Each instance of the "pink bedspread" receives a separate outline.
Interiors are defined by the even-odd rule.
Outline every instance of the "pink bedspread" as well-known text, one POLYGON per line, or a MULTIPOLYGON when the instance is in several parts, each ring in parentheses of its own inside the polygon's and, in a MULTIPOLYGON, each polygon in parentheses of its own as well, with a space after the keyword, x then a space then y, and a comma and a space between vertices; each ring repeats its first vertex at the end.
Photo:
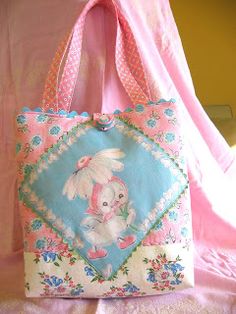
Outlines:
MULTIPOLYGON (((185 56, 168 1, 164 0, 116 0, 129 20, 138 42, 148 76, 153 98, 176 98, 184 109, 186 127, 187 153, 192 200, 193 226, 195 246, 195 269, 196 287, 183 292, 139 299, 90 300, 48 299, 24 299, 22 248, 23 244, 16 198, 16 187, 14 147, 14 115, 23 106, 35 107, 39 105, 48 68, 57 46, 66 33, 73 25, 85 1, 71 0, 64 1, 58 0, 42 1, 20 0, 2 0, 0 4, 0 28, 1 33, 0 56, 1 77, 0 84, 0 118, 1 124, 0 169, 1 177, 0 185, 1 213, 0 228, 1 247, 0 268, 0 313, 151 313, 236 313, 236 210, 235 193, 236 179, 236 161, 228 146, 206 115, 195 94, 185 56)), ((115 37, 112 26, 112 17, 100 7, 96 7, 88 16, 86 28, 86 37, 76 96, 71 109, 79 111, 110 111, 119 107, 123 110, 129 103, 128 97, 122 88, 114 68, 114 52, 109 44, 115 37), (103 81, 107 83, 103 86, 99 83, 103 81)))

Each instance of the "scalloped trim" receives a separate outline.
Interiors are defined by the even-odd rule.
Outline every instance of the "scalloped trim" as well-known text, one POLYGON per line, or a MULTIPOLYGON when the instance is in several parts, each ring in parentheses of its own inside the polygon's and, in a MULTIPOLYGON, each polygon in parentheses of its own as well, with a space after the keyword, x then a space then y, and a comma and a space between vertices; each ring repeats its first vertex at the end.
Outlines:
MULTIPOLYGON (((35 109, 31 109, 28 107, 23 107, 21 110, 22 113, 30 112, 41 113, 45 113, 57 115, 66 117, 67 118, 72 118, 80 116, 81 117, 91 117, 91 115, 87 112, 83 112, 79 114, 78 113, 77 111, 66 112, 65 110, 54 111, 51 109, 50 109, 45 112, 44 112, 42 107, 36 107, 35 109)), ((172 98, 169 100, 167 100, 162 98, 157 101, 149 101, 145 104, 147 105, 150 106, 160 105, 166 103, 174 103, 177 101, 173 98, 172 98)), ((131 112, 135 110, 135 109, 131 107, 127 107, 124 111, 122 111, 118 109, 114 110, 115 111, 111 114, 119 114, 125 112, 131 112)), ((140 104, 136 104, 134 107, 138 106, 140 104)))

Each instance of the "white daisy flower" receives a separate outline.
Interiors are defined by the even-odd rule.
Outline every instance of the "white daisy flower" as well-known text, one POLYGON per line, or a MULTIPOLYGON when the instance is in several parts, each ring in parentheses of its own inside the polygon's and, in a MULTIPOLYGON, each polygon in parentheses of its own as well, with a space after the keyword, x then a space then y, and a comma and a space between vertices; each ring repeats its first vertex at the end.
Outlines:
POLYGON ((138 229, 144 232, 146 232, 147 228, 146 227, 144 224, 142 224, 138 227, 140 228, 138 229))
POLYGON ((75 247, 82 248, 84 247, 84 243, 80 238, 79 236, 75 236, 77 237, 73 240, 73 244, 75 247))
POLYGON ((159 209, 160 208, 156 207, 152 210, 153 214, 155 214, 155 217, 159 211, 159 209))
POLYGON ((164 159, 161 159, 162 164, 166 167, 168 167, 166 168, 170 167, 171 163, 170 160, 166 159, 162 158, 164 159))
POLYGON ((38 198, 36 194, 34 193, 36 192, 31 192, 29 196, 30 201, 35 202, 39 201, 38 200, 38 198))
POLYGON ((148 219, 151 221, 149 222, 153 222, 154 219, 155 221, 156 215, 153 211, 148 215, 148 219))
POLYGON ((22 187, 24 188, 22 189, 24 193, 30 193, 31 190, 30 190, 29 186, 26 185, 22 187))
POLYGON ((57 217, 55 215, 52 211, 53 210, 49 209, 45 212, 45 216, 48 220, 52 220, 52 221, 56 220, 57 217))
POLYGON ((146 149, 147 151, 151 151, 152 149, 152 144, 146 144, 146 149))
POLYGON ((64 232, 65 236, 68 238, 74 238, 75 236, 75 234, 73 230, 69 227, 65 229, 64 232))
POLYGON ((171 190, 168 191, 163 194, 165 196, 166 200, 171 200, 172 196, 172 194, 171 190))
POLYGON ((129 130, 128 132, 127 130, 127 134, 129 137, 133 137, 134 135, 134 130, 129 130))
POLYGON ((172 168, 170 169, 173 175, 178 175, 179 172, 178 169, 174 168, 172 168))
POLYGON ((59 229, 63 229, 64 228, 64 224, 61 218, 59 217, 58 216, 54 222, 55 226, 59 229))
POLYGON ((160 159, 162 157, 162 153, 159 151, 155 151, 157 152, 152 152, 152 154, 155 158, 156 159, 160 159))
POLYGON ((72 145, 76 140, 76 138, 74 137, 70 137, 68 140, 67 144, 70 145, 72 145))
POLYGON ((173 186, 172 187, 172 188, 174 192, 178 191, 179 187, 179 183, 177 182, 175 182, 173 186))
POLYGON ((38 205, 38 210, 42 212, 46 212, 47 211, 47 207, 44 205, 39 207, 38 205))
POLYGON ((59 158, 57 156, 56 154, 50 154, 48 158, 48 162, 51 163, 59 158))
POLYGON ((139 143, 143 143, 143 138, 140 136, 137 137, 137 142, 139 143))

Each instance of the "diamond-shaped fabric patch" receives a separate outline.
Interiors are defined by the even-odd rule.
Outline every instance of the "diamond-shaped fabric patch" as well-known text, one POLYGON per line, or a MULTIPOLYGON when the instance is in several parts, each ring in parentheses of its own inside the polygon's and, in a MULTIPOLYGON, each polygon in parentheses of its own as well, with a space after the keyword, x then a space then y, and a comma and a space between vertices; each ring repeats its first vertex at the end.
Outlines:
POLYGON ((147 234, 160 220, 163 216, 174 204, 186 187, 188 181, 182 171, 161 147, 146 136, 140 131, 128 125, 124 121, 116 119, 114 127, 106 132, 99 131, 89 122, 76 126, 44 155, 25 179, 21 188, 21 192, 24 202, 46 221, 50 227, 70 245, 89 264, 101 275, 105 278, 111 278, 131 255, 147 234))

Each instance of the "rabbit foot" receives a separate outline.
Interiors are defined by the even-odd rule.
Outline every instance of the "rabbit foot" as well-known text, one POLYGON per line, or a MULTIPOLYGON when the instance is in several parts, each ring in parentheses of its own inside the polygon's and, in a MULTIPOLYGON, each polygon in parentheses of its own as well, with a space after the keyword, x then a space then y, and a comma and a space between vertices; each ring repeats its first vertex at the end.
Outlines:
POLYGON ((128 235, 130 236, 126 236, 125 238, 119 240, 118 244, 117 244, 120 249, 124 249, 128 247, 133 244, 136 240, 136 237, 133 235, 128 235))
POLYGON ((107 251, 104 249, 89 249, 87 253, 88 258, 91 259, 96 259, 105 257, 107 255, 107 251))

